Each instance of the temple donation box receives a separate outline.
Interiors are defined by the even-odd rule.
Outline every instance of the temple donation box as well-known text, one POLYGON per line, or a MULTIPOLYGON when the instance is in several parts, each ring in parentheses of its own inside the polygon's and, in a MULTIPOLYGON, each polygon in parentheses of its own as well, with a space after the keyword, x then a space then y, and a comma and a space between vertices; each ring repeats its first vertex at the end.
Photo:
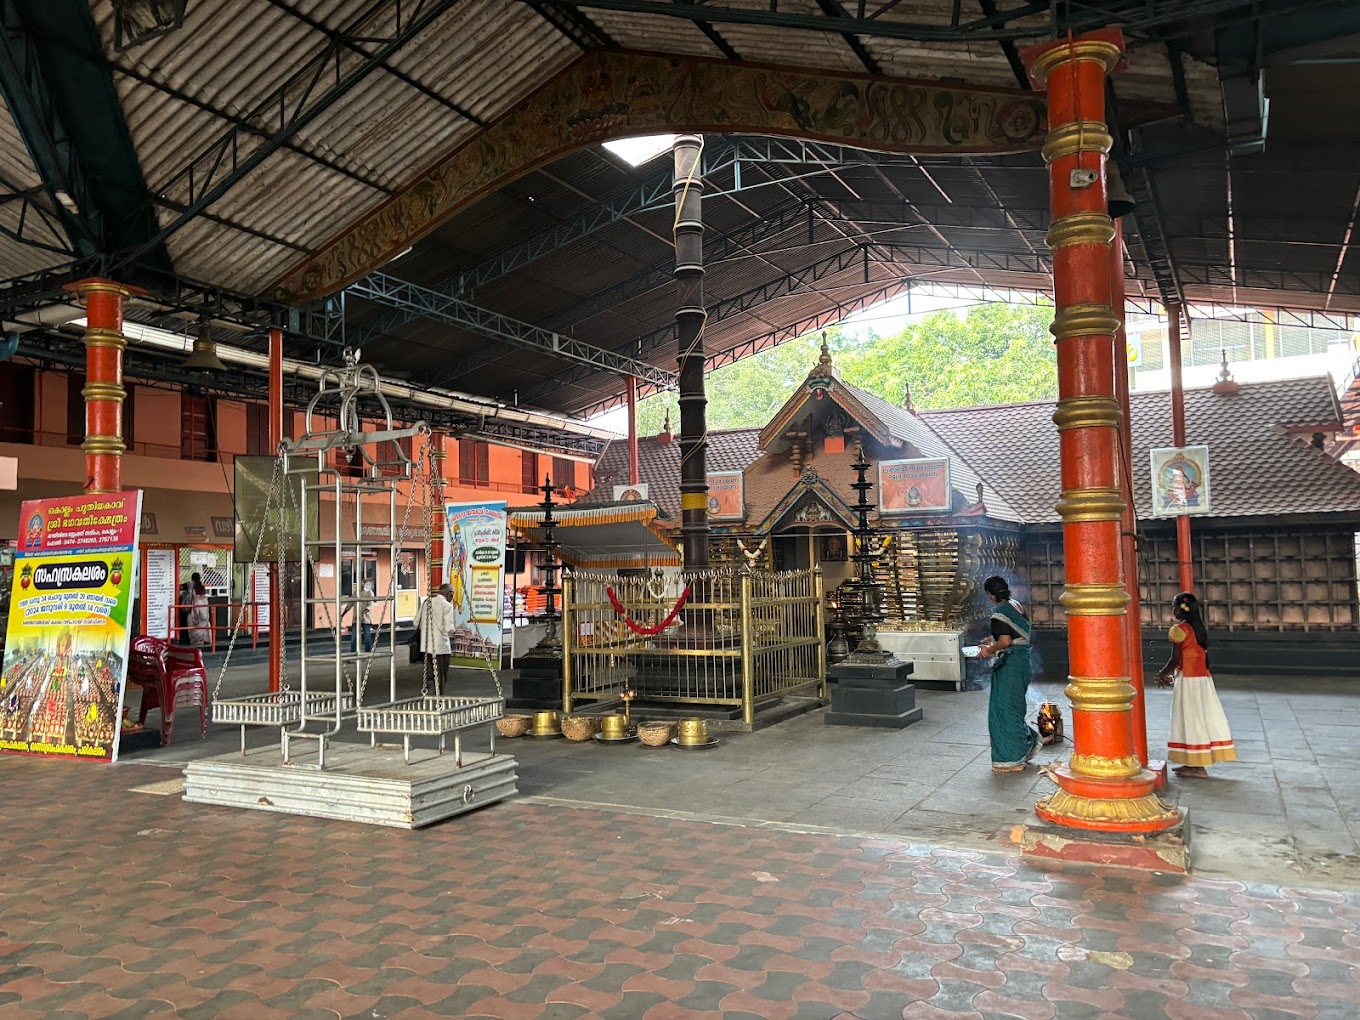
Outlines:
POLYGON ((917 685, 950 684, 956 691, 964 688, 965 672, 963 632, 958 630, 926 631, 904 631, 883 629, 879 631, 877 637, 881 646, 897 658, 913 664, 912 682, 917 685))

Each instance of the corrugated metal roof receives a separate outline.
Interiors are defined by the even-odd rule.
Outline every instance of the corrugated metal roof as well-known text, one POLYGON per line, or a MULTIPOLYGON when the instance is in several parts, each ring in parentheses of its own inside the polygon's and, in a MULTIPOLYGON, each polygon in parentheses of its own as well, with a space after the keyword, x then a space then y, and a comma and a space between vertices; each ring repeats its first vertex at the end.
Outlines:
MULTIPOLYGON (((11 201, 0 204, 0 277, 17 277, 56 266, 69 259, 58 254, 27 245, 10 235, 19 233, 22 221, 25 236, 45 244, 63 246, 67 238, 56 233, 30 212, 26 217, 22 202, 11 201)), ((18 193, 41 187, 42 183, 18 128, 6 104, 0 99, 0 188, 11 193, 18 193)), ((35 195, 35 201, 48 208, 46 194, 35 195)))

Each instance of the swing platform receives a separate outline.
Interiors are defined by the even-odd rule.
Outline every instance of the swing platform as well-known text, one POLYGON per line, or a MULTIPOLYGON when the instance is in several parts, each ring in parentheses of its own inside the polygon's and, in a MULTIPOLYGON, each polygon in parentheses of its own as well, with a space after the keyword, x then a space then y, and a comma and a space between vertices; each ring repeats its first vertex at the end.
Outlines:
POLYGON ((185 768, 185 802, 258 810, 404 829, 424 827, 505 799, 517 793, 516 759, 493 751, 461 751, 462 755, 421 748, 413 749, 408 765, 401 745, 370 745, 334 742, 328 747, 325 771, 308 762, 317 753, 311 748, 293 756, 293 764, 281 765, 277 745, 197 760, 185 768))

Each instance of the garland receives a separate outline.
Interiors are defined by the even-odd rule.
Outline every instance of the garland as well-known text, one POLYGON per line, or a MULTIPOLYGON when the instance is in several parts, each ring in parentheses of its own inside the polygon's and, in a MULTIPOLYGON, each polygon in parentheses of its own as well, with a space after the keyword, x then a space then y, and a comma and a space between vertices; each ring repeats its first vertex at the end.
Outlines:
POLYGON ((686 585, 674 607, 660 623, 653 627, 644 627, 638 624, 626 615, 627 611, 618 598, 612 587, 606 587, 606 591, 615 614, 624 618, 624 622, 632 632, 640 636, 654 636, 660 633, 672 624, 685 604, 691 592, 690 586, 686 585))

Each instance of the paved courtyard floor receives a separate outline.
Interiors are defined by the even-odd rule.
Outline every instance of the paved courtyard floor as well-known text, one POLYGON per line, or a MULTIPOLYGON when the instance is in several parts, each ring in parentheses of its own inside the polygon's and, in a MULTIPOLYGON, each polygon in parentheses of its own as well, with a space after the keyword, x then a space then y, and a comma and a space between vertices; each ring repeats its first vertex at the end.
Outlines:
MULTIPOLYGON (((1360 864, 1356 850, 1360 789, 1353 770, 1360 705, 1341 683, 1225 680, 1221 690, 1244 760, 1175 790, 1195 821, 1196 874, 1192 878, 1091 868, 1045 869, 1017 860, 1005 837, 1047 782, 1033 773, 996 777, 987 766, 984 693, 923 693, 927 721, 900 734, 826 728, 814 714, 698 752, 513 740, 526 796, 415 833, 189 804, 132 790, 175 777, 165 766, 236 746, 233 730, 112 765, 0 757, 6 824, 0 831, 0 1017, 73 1017, 550 1017, 1065 1018, 1222 1020, 1360 1016, 1360 864)), ((1153 740, 1164 739, 1167 695, 1152 693, 1153 740)), ((225 692, 252 688, 258 678, 240 675, 225 692)))

